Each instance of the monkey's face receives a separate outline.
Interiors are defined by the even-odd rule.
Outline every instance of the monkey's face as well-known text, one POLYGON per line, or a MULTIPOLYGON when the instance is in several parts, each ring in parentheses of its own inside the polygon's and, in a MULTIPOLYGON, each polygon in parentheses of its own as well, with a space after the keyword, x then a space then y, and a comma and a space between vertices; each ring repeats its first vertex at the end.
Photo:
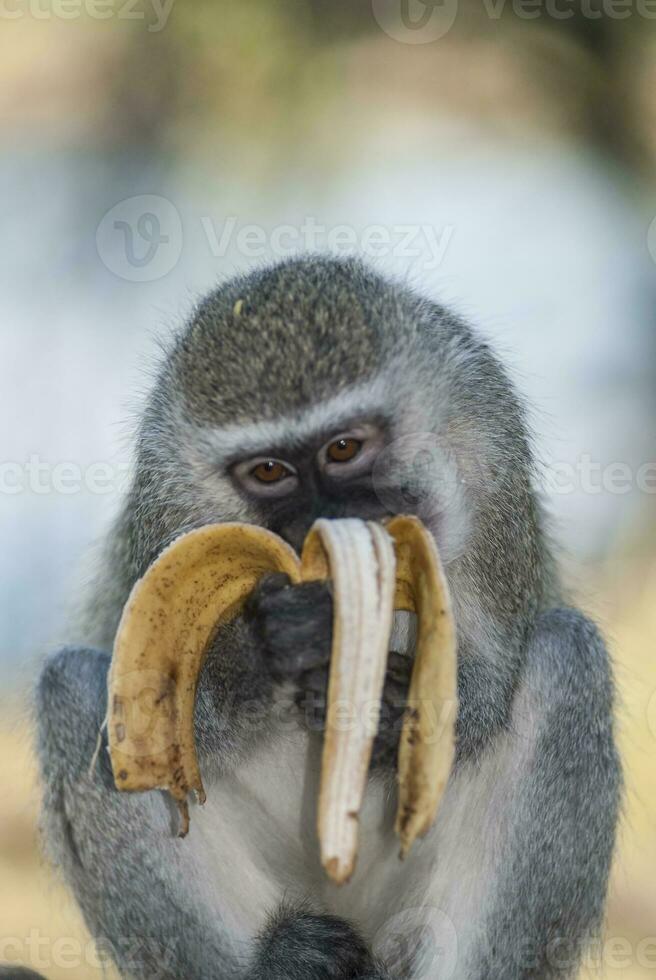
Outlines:
POLYGON ((231 284, 208 299, 173 350, 152 406, 152 461, 146 484, 160 497, 165 539, 204 522, 239 520, 260 524, 278 533, 298 549, 313 521, 319 517, 357 517, 374 521, 396 513, 416 514, 428 525, 449 557, 461 551, 468 520, 463 502, 463 466, 452 446, 462 447, 470 459, 479 458, 462 437, 462 413, 452 407, 462 398, 449 382, 448 351, 428 339, 436 333, 417 300, 356 264, 317 259, 283 264, 231 284), (449 438, 455 410, 456 439, 449 438))
POLYGON ((184 511, 179 514, 172 534, 197 524, 234 520, 258 524, 276 532, 299 551, 311 524, 318 518, 357 517, 366 520, 380 520, 397 513, 415 514, 432 530, 448 558, 461 550, 466 524, 459 465, 441 437, 426 430, 426 422, 389 397, 390 379, 381 377, 321 401, 304 412, 292 412, 276 419, 261 419, 222 427, 191 419, 176 435, 182 458, 177 464, 177 487, 181 472, 185 477, 184 511))

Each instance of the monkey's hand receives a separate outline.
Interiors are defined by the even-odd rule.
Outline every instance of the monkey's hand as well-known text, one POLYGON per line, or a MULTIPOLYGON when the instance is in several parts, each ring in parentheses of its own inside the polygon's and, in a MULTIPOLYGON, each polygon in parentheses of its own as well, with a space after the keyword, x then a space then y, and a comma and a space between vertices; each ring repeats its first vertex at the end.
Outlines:
MULTIPOLYGON (((321 581, 292 585, 285 574, 272 574, 261 579, 248 602, 244 615, 252 624, 264 652, 264 658, 274 680, 278 682, 292 681, 296 688, 296 702, 310 730, 323 731, 326 717, 328 681, 332 640, 333 600, 330 585, 321 581)), ((379 728, 372 752, 372 766, 395 766, 399 740, 413 663, 411 657, 390 652, 382 702, 379 728)))
POLYGON ((332 635, 333 602, 329 584, 319 581, 292 585, 287 575, 278 572, 262 577, 251 595, 244 611, 245 618, 252 623, 257 638, 265 652, 266 662, 272 676, 278 682, 297 681, 308 672, 329 665, 332 635))

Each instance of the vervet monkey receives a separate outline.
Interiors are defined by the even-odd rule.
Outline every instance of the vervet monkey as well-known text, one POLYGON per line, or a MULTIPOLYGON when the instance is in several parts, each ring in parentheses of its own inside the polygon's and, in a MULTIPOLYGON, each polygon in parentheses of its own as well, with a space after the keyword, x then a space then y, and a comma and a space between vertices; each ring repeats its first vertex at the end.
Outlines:
POLYGON ((509 980, 574 976, 585 945, 601 925, 622 779, 613 737, 613 686, 606 647, 595 626, 565 599, 533 485, 533 462, 521 404, 500 362, 465 321, 406 287, 389 282, 358 261, 311 257, 285 262, 226 283, 205 299, 169 348, 144 410, 138 434, 133 483, 107 539, 80 642, 49 656, 39 679, 36 706, 45 834, 94 936, 109 948, 123 977, 174 980, 316 980, 406 978, 509 980), (115 630, 130 589, 165 545, 186 530, 211 522, 248 521, 272 529, 298 549, 317 516, 379 520, 394 512, 417 513, 435 537, 450 585, 458 637, 459 704, 456 763, 434 827, 401 864, 394 835, 396 749, 413 653, 412 617, 397 616, 382 713, 360 825, 360 849, 356 873, 348 886, 335 887, 320 868, 315 823, 332 611, 330 585, 291 585, 283 575, 264 579, 239 619, 220 630, 203 666, 196 703, 196 737, 208 802, 193 808, 189 837, 176 839, 171 806, 163 793, 125 794, 114 789, 105 743, 91 775, 88 770, 106 710, 106 680, 115 630))

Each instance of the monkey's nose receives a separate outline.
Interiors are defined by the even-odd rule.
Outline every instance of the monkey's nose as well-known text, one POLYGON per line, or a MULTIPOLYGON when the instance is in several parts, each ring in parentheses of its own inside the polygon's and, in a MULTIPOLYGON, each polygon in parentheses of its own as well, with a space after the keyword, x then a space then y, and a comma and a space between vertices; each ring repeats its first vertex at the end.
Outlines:
POLYGON ((319 518, 336 519, 352 517, 364 520, 381 521, 384 517, 389 516, 389 512, 381 505, 376 507, 369 501, 322 501, 306 513, 286 522, 276 530, 278 534, 300 553, 305 539, 314 522, 319 518))
POLYGON ((300 554, 306 536, 311 526, 312 522, 308 523, 304 521, 302 525, 296 522, 292 524, 288 524, 279 529, 278 533, 284 540, 294 548, 296 552, 300 554))
POLYGON ((292 519, 285 522, 278 531, 281 537, 294 547, 297 552, 301 551, 303 543, 310 529, 318 518, 335 519, 347 516, 345 503, 340 501, 328 501, 320 499, 306 512, 298 515, 292 519))

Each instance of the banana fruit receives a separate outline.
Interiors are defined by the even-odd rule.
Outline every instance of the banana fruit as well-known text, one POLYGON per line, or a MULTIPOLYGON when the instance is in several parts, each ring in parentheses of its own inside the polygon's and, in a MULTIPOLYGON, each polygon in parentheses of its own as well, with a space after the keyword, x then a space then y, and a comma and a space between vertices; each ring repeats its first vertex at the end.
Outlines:
POLYGON ((415 662, 399 750, 399 797, 396 827, 403 856, 432 823, 453 762, 456 685, 455 633, 446 583, 432 536, 415 517, 395 517, 384 526, 354 519, 316 521, 306 539, 300 558, 280 537, 260 527, 238 523, 210 525, 182 535, 166 548, 131 591, 117 632, 108 682, 108 743, 116 788, 135 791, 167 789, 181 810, 181 836, 189 827, 188 795, 193 790, 201 804, 205 798, 194 741, 194 709, 196 686, 205 653, 218 627, 236 616, 260 577, 270 572, 285 572, 293 583, 331 578, 334 595, 333 641, 319 800, 318 827, 322 863, 331 879, 340 885, 352 876, 357 852, 358 822, 378 720, 394 608, 416 611, 419 625, 415 662))
POLYGON ((319 800, 318 828, 322 863, 331 879, 339 884, 348 880, 353 872, 357 852, 358 820, 366 783, 374 737, 377 732, 392 623, 395 586, 395 555, 392 541, 381 525, 352 519, 336 521, 317 520, 304 544, 301 562, 304 577, 308 579, 332 577, 335 610, 319 800))

